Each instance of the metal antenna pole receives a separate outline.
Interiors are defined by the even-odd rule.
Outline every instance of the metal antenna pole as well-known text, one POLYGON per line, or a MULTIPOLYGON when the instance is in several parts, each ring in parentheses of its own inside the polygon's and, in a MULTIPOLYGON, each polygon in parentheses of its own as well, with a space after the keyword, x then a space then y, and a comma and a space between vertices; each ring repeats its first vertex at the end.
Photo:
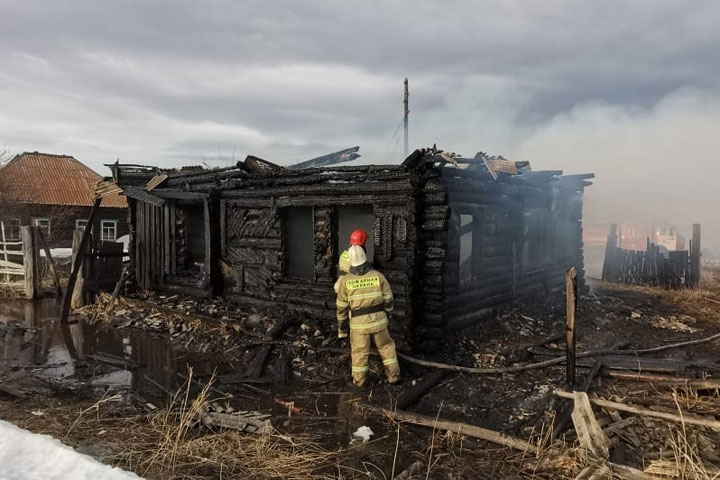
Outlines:
POLYGON ((408 81, 407 76, 404 81, 404 95, 403 99, 404 109, 404 155, 406 159, 409 154, 408 128, 409 102, 409 98, 408 81))

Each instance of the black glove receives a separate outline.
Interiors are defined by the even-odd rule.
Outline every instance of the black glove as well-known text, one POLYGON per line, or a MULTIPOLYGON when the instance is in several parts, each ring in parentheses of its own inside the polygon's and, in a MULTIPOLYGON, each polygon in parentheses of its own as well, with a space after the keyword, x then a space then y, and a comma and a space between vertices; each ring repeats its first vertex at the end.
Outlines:
POLYGON ((342 325, 344 326, 338 326, 338 338, 343 339, 348 337, 349 333, 347 327, 347 326, 342 325))

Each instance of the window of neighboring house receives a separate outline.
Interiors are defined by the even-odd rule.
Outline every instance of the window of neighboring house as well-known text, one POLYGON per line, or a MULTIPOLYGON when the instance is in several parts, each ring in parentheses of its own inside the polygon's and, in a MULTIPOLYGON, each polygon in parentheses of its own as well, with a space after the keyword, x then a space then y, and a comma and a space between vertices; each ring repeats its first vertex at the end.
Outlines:
POLYGON ((88 220, 84 219, 77 219, 75 223, 75 229, 83 234, 88 224, 88 220))
POLYGON ((46 239, 50 239, 51 230, 50 225, 52 224, 48 218, 33 218, 32 222, 34 226, 38 226, 43 233, 46 239))
POLYGON ((101 220, 101 240, 106 241, 115 241, 117 237, 117 220, 101 220))
POLYGON ((313 247, 314 225, 312 208, 306 207, 291 207, 282 209, 282 219, 285 253, 285 274, 290 277, 314 277, 315 259, 313 247))
POLYGON ((474 276, 473 267, 473 232, 474 226, 473 219, 473 215, 467 214, 460 214, 459 257, 459 282, 461 283, 472 280, 474 276))
POLYGON ((11 219, 3 223, 4 225, 4 235, 6 241, 17 241, 21 239, 21 223, 19 219, 11 219))

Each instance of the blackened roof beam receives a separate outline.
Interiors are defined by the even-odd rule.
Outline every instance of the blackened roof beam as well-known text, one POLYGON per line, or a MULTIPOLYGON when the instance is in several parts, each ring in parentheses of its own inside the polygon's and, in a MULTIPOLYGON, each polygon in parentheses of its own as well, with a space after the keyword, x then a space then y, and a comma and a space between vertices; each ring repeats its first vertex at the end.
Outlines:
POLYGON ((305 161, 292 165, 287 168, 294 169, 303 169, 307 168, 329 166, 354 160, 362 156, 358 153, 360 146, 356 146, 351 148, 346 149, 336 152, 324 155, 305 161))

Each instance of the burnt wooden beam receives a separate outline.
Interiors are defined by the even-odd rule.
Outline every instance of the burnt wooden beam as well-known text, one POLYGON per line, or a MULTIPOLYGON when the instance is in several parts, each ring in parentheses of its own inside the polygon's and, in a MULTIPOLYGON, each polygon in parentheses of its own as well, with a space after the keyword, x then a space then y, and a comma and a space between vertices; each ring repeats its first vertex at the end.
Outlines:
POLYGON ((92 207, 85 230, 80 243, 78 253, 74 259, 73 266, 68 282, 63 300, 62 308, 60 318, 60 323, 67 323, 70 310, 70 306, 72 295, 77 277, 85 256, 84 253, 86 250, 89 239, 98 215, 102 198, 96 198, 92 207))
POLYGON ((179 190, 161 189, 153 190, 154 194, 162 199, 182 200, 193 201, 203 201, 209 198, 208 193, 196 192, 188 192, 179 190))
MULTIPOLYGON (((274 344, 271 343, 263 345, 250 363, 244 375, 248 378, 255 379, 260 378, 264 370, 270 353, 274 344)), ((296 320, 288 316, 284 316, 268 333, 265 340, 272 341, 278 340, 282 335, 296 320)))
MULTIPOLYGON (((561 412, 556 416, 551 437, 553 440, 556 439, 566 431, 569 426, 574 405, 571 403, 565 406, 561 412)), ((587 375, 582 385, 578 391, 588 393, 591 389, 596 379, 602 368, 602 363, 600 360, 596 360, 587 375)))
POLYGON ((142 202, 151 204, 157 206, 162 206, 165 204, 165 200, 159 197, 155 194, 149 193, 142 188, 133 186, 125 186, 123 189, 123 194, 126 196, 142 202))
POLYGON ((301 169, 313 167, 320 167, 327 166, 354 160, 355 159, 360 157, 361 155, 357 153, 361 147, 358 146, 349 148, 336 152, 324 155, 305 161, 297 163, 287 168, 293 169, 301 169))
POLYGON ((450 375, 450 372, 443 370, 435 370, 422 380, 409 388, 403 391, 398 398, 396 408, 403 410, 416 404, 433 388, 439 384, 450 375))

